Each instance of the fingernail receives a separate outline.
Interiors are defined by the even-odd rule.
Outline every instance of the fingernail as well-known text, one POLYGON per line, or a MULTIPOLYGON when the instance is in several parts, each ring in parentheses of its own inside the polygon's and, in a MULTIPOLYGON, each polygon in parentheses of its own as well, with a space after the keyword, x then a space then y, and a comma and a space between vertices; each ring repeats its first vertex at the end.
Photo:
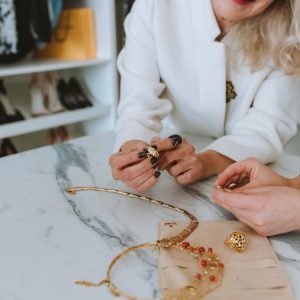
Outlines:
POLYGON ((152 145, 150 146, 156 150, 158 149, 156 145, 152 145))
POLYGON ((158 159, 159 158, 153 157, 151 159, 151 164, 154 165, 158 163, 158 159))
POLYGON ((141 158, 145 158, 147 155, 144 151, 139 153, 138 152, 138 157, 141 158))
POLYGON ((157 178, 159 178, 161 174, 161 172, 157 171, 154 173, 154 177, 157 178))
POLYGON ((155 164, 155 166, 154 164, 152 168, 155 169, 158 167, 158 163, 155 164))

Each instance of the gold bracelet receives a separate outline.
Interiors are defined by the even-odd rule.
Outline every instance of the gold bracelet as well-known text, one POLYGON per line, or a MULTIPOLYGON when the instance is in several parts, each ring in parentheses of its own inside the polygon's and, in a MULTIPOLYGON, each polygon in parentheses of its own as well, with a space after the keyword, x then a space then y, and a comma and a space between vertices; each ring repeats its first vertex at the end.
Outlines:
POLYGON ((180 233, 170 238, 158 240, 154 243, 146 243, 128 248, 123 251, 112 260, 107 270, 106 278, 98 283, 94 283, 87 281, 77 281, 76 284, 88 287, 98 287, 104 285, 106 285, 112 294, 117 297, 122 296, 129 300, 139 300, 139 299, 128 294, 117 287, 111 280, 111 272, 116 263, 129 253, 135 251, 142 249, 153 249, 157 250, 162 249, 168 249, 173 248, 186 251, 195 258, 197 264, 200 269, 191 280, 190 284, 181 288, 172 296, 163 298, 160 300, 165 300, 200 299, 209 292, 219 286, 222 282, 224 265, 219 259, 217 255, 214 253, 212 248, 205 249, 204 247, 192 246, 187 242, 183 242, 197 227, 199 222, 195 216, 186 210, 163 202, 152 198, 114 189, 94 187, 70 187, 66 191, 73 195, 81 191, 96 191, 112 193, 137 199, 151 203, 183 214, 190 218, 190 224, 180 233))

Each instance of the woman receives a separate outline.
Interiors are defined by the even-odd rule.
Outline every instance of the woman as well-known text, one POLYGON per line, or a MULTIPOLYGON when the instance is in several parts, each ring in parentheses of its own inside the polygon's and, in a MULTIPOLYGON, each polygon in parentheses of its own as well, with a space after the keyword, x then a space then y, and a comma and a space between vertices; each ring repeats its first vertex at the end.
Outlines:
POLYGON ((159 170, 166 170, 181 184, 189 184, 221 172, 232 163, 253 156, 266 163, 275 160, 281 151, 283 145, 296 133, 295 104, 300 95, 297 81, 291 76, 300 75, 300 19, 300 0, 165 0, 137 0, 125 24, 127 37, 125 47, 120 55, 118 64, 121 75, 121 98, 115 148, 120 151, 111 156, 110 161, 113 177, 124 182, 130 187, 142 192, 152 187, 158 180, 160 174, 159 170), (169 139, 162 140, 155 138, 166 125, 180 131, 186 131, 217 138, 214 142, 200 153, 196 153, 195 147, 184 140, 180 147, 173 149, 169 139), (154 141, 159 151, 164 151, 159 162, 155 159, 145 159, 141 150, 154 141))
POLYGON ((290 179, 281 176, 273 172, 260 162, 255 159, 251 158, 244 161, 233 164, 226 169, 218 178, 215 185, 224 187, 226 190, 218 188, 214 191, 212 200, 216 203, 230 211, 239 219, 262 235, 269 236, 300 229, 300 176, 290 179), (231 191, 228 188, 233 185, 242 186, 231 191))

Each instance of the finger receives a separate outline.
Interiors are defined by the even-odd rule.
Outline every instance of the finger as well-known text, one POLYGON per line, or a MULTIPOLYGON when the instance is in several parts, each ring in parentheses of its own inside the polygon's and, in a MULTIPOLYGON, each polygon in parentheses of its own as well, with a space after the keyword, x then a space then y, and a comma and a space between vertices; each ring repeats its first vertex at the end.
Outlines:
POLYGON ((236 210, 232 210, 232 212, 237 218, 245 223, 249 226, 256 230, 256 231, 260 233, 266 229, 265 226, 265 222, 260 218, 258 214, 255 214, 245 210, 241 210, 237 209, 236 210))
POLYGON ((152 168, 150 169, 149 169, 145 172, 139 176, 134 178, 130 180, 125 181, 125 184, 130 187, 134 189, 138 188, 140 186, 150 179, 152 177, 154 177, 154 175, 157 170, 152 168))
POLYGON ((195 182, 201 175, 200 173, 199 175, 199 171, 193 168, 177 176, 176 179, 177 182, 183 185, 187 185, 195 182))
POLYGON ((232 193, 225 192, 221 190, 217 189, 216 188, 213 192, 212 199, 217 204, 226 208, 231 208, 250 209, 251 205, 254 200, 252 195, 250 195, 242 193, 230 192, 232 193))
POLYGON ((166 168, 170 167, 169 165, 179 160, 188 158, 193 157, 195 157, 195 148, 193 145, 186 143, 180 147, 173 150, 169 152, 165 153, 165 155, 161 157, 160 162, 160 168, 161 170, 165 170, 166 168))
POLYGON ((173 144, 171 140, 172 139, 167 138, 166 139, 162 139, 156 142, 152 143, 152 144, 157 146, 157 150, 158 152, 165 151, 169 151, 173 149, 173 144))
POLYGON ((111 156, 110 160, 109 161, 110 166, 115 169, 122 169, 127 166, 141 161, 145 159, 145 157, 140 157, 140 155, 139 154, 143 152, 139 150, 136 150, 131 152, 125 153, 117 153, 111 156))
POLYGON ((144 160, 128 167, 123 169, 121 172, 122 178, 127 181, 135 178, 140 176, 144 173, 150 170, 154 171, 153 170, 153 167, 157 166, 158 162, 158 159, 156 158, 148 158, 144 160))
POLYGON ((256 226, 253 222, 246 218, 241 214, 237 213, 233 213, 237 219, 243 223, 244 224, 248 226, 256 231, 257 231, 257 224, 256 226))
POLYGON ((243 162, 239 162, 231 165, 222 173, 219 176, 215 184, 217 186, 223 186, 226 184, 228 184, 234 176, 244 174, 242 173, 247 173, 247 165, 243 162))
POLYGON ((151 142, 151 145, 160 141, 161 141, 161 138, 159 137, 154 137, 152 138, 150 144, 151 142))
POLYGON ((258 186, 256 183, 256 185, 253 183, 252 187, 250 182, 249 184, 239 189, 241 190, 237 192, 242 194, 252 196, 257 195, 255 196, 259 195, 259 198, 264 197, 264 194, 270 192, 270 190, 274 190, 274 186, 258 186))
POLYGON ((141 193, 144 192, 148 190, 155 185, 158 181, 161 174, 159 171, 156 171, 154 175, 155 176, 153 176, 148 180, 136 188, 136 192, 137 191, 141 193))
POLYGON ((176 177, 185 172, 186 172, 194 167, 196 162, 194 161, 198 159, 194 158, 196 157, 192 157, 192 158, 179 161, 172 166, 166 169, 169 174, 174 177, 176 177))

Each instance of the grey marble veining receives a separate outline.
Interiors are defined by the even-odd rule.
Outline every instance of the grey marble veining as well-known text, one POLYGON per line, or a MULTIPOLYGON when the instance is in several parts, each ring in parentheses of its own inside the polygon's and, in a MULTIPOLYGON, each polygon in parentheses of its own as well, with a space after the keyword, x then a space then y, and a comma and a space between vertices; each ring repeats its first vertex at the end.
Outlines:
MULTIPOLYGON (((182 220, 186 218, 171 211, 136 200, 106 193, 90 192, 80 192, 75 195, 66 194, 66 188, 70 186, 96 186, 130 190, 121 183, 113 180, 107 163, 113 143, 113 135, 108 133, 100 136, 83 138, 57 146, 43 148, 0 160, 0 254, 0 300, 45 300, 114 299, 104 287, 96 289, 88 289, 73 284, 77 280, 88 280, 97 282, 104 278, 107 266, 114 256, 129 246, 156 240, 158 222, 162 220, 182 220)), ((201 220, 234 219, 232 215, 209 200, 214 181, 213 179, 182 188, 164 173, 158 185, 147 193, 148 195, 189 210, 201 220)), ((115 278, 119 285, 131 294, 150 297, 159 297, 156 254, 148 251, 139 251, 126 258, 117 273, 115 278)), ((300 233, 297 231, 283 235, 272 237, 271 242, 288 275, 294 291, 295 299, 300 299, 300 233)), ((281 159, 271 167, 287 176, 293 176, 300 170, 300 156, 283 155, 281 159)), ((191 140, 197 143, 199 149, 210 141, 192 136, 191 140)))

